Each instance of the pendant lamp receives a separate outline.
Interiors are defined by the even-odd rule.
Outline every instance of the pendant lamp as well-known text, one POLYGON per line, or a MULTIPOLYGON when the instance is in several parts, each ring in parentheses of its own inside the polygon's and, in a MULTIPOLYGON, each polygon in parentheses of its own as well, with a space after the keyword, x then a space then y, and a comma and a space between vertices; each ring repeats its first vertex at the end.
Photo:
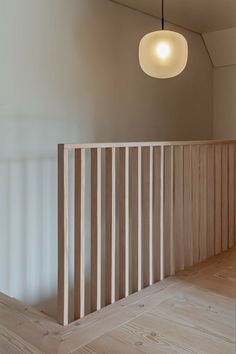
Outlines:
POLYGON ((164 27, 164 0, 162 0, 162 30, 156 31, 148 34, 143 37, 140 43, 139 48, 139 59, 140 65, 143 71, 148 75, 155 78, 165 79, 177 76, 185 69, 187 63, 188 55, 188 45, 186 40, 184 36, 179 33, 173 31, 165 30, 164 27))

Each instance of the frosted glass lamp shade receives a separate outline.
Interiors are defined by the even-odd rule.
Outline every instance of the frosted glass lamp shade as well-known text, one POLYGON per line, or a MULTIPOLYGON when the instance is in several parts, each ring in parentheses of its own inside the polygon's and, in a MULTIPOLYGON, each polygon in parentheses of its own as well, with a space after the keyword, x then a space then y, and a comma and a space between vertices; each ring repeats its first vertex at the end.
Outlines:
POLYGON ((179 75, 185 68, 187 63, 188 55, 188 45, 185 37, 180 34, 176 32, 165 30, 155 31, 144 36, 141 41, 139 47, 139 59, 140 65, 143 71, 148 75, 152 77, 161 79, 170 78, 179 75))

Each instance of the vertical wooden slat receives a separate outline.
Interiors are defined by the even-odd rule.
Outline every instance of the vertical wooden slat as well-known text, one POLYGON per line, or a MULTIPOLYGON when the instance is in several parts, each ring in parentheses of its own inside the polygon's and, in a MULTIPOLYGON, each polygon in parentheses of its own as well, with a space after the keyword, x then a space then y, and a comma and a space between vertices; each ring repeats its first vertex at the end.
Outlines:
POLYGON ((234 145, 230 143, 229 148, 229 188, 228 192, 229 200, 229 248, 232 248, 234 245, 235 221, 236 218, 235 213, 236 213, 235 206, 235 166, 234 149, 234 145))
POLYGON ((85 287, 84 250, 85 236, 84 232, 85 204, 85 149, 76 149, 75 152, 75 207, 74 242, 74 318, 75 320, 83 317, 85 313, 85 287))
POLYGON ((119 148, 119 201, 118 199, 119 205, 119 299, 124 298, 125 296, 125 148, 119 148))
POLYGON ((191 151, 192 147, 191 146, 184 146, 184 262, 185 266, 190 267, 193 263, 193 237, 192 230, 193 232, 192 225, 193 222, 192 217, 192 175, 191 171, 192 171, 191 151))
POLYGON ((199 201, 200 193, 200 157, 199 153, 200 149, 199 145, 193 145, 192 148, 192 204, 192 224, 193 246, 193 263, 198 263, 200 258, 200 246, 199 235, 200 221, 199 223, 200 217, 200 199, 199 201))
POLYGON ((217 144, 215 147, 215 254, 219 254, 221 252, 222 248, 222 242, 221 238, 222 230, 222 157, 221 144, 217 144))
POLYGON ((105 305, 108 305, 112 303, 112 236, 114 219, 113 204, 113 200, 115 196, 113 194, 113 181, 114 179, 113 160, 112 148, 107 148, 105 151, 105 210, 105 305))
POLYGON ((153 279, 154 283, 160 281, 160 190, 161 182, 160 178, 161 162, 161 151, 160 147, 155 147, 153 151, 154 178, 153 183, 153 200, 154 198, 153 205, 153 260, 153 279))
POLYGON ((174 227, 174 167, 175 169, 174 162, 174 146, 171 146, 171 192, 170 190, 171 196, 171 206, 170 204, 171 211, 170 224, 171 222, 170 229, 170 274, 171 276, 175 275, 175 246, 174 227))
POLYGON ((228 237, 229 233, 228 232, 229 223, 228 204, 229 202, 228 191, 228 146, 229 145, 226 144, 222 145, 222 250, 225 251, 228 249, 228 237))
POLYGON ((207 257, 207 146, 205 145, 201 145, 200 148, 200 229, 199 227, 200 237, 199 239, 200 243, 200 261, 205 260, 207 257))
POLYGON ((91 151, 91 312, 95 311, 101 308, 101 149, 97 149, 93 148, 91 151))
POLYGON ((112 147, 112 231, 112 259, 111 264, 112 268, 112 272, 111 277, 112 275, 111 286, 111 300, 113 304, 115 302, 116 286, 116 149, 112 147))
POLYGON ((142 288, 143 279, 142 278, 142 150, 140 146, 138 148, 138 290, 140 291, 142 288))
POLYGON ((150 171, 149 166, 149 148, 145 146, 142 150, 142 240, 143 260, 142 258, 143 264, 143 287, 147 287, 149 284, 149 175, 150 171))
POLYGON ((131 271, 131 283, 132 281, 131 287, 132 293, 138 291, 138 148, 131 148, 130 151, 130 228, 131 246, 132 244, 131 251, 131 264, 132 262, 131 271))
POLYGON ((165 153, 164 146, 162 146, 161 148, 161 152, 160 171, 160 280, 164 280, 164 181, 165 175, 164 177, 165 169, 165 153))
POLYGON ((91 149, 91 312, 97 311, 97 230, 97 186, 97 149, 91 149))
POLYGON ((129 242, 130 241, 129 236, 129 149, 127 146, 125 149, 125 296, 128 296, 130 292, 129 286, 130 286, 129 278, 130 274, 129 251, 130 247, 129 242))
MULTIPOLYGON (((236 142, 234 145, 234 208, 236 214, 236 142)), ((236 218, 234 213, 234 244, 236 247, 236 218)))
POLYGON ((173 172, 173 168, 172 147, 169 146, 165 148, 164 159, 164 278, 170 275, 172 271, 171 268, 173 268, 172 260, 173 256, 172 248, 173 246, 173 216, 172 218, 173 212, 173 178, 172 176, 173 172))
POLYGON ((99 147, 97 150, 97 310, 100 310, 102 305, 102 291, 101 287, 102 277, 102 250, 101 229, 101 150, 99 147))
POLYGON ((214 232, 215 218, 215 170, 214 165, 215 167, 215 162, 214 145, 209 145, 208 147, 207 164, 207 257, 212 257, 215 253, 215 236, 214 232))
POLYGON ((62 143, 58 147, 58 322, 63 325, 68 325, 68 293, 69 289, 68 280, 68 151, 62 143))
POLYGON ((184 268, 184 250, 183 245, 184 241, 183 236, 183 174, 184 170, 183 159, 183 146, 176 146, 175 149, 175 155, 174 153, 175 159, 175 196, 174 211, 175 209, 174 218, 175 240, 175 258, 176 272, 184 268))
POLYGON ((149 150, 149 285, 153 285, 153 147, 150 147, 149 150))

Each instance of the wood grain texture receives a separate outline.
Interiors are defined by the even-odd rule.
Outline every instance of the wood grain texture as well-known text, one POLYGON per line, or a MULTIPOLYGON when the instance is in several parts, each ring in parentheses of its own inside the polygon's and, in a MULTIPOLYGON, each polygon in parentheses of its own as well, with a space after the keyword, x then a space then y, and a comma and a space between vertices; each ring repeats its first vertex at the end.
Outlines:
POLYGON ((171 168, 170 175, 171 173, 170 180, 170 274, 171 276, 175 275, 175 246, 176 246, 174 230, 174 191, 175 179, 174 171, 175 167, 174 162, 174 146, 172 146, 171 149, 171 168))
POLYGON ((165 147, 164 152, 164 210, 164 277, 171 275, 171 265, 172 263, 171 258, 173 257, 172 253, 173 237, 173 166, 172 147, 165 147))
POLYGON ((101 151, 98 149, 92 149, 91 152, 91 312, 98 310, 101 306, 101 151))
POLYGON ((85 193, 85 152, 83 148, 79 150, 75 150, 75 198, 74 239, 74 305, 74 320, 78 319, 84 316, 85 312, 85 271, 84 267, 85 259, 84 251, 85 235, 85 193))
POLYGON ((116 149, 112 148, 107 148, 105 151, 105 261, 105 306, 115 302, 116 284, 116 149))
POLYGON ((6 354, 4 353, 13 354, 19 354, 19 350, 14 347, 13 345, 0 338, 0 354, 6 354))
MULTIPOLYGON (((235 184, 234 185, 234 197, 235 213, 236 211, 236 143, 234 143, 234 171, 235 175, 234 178, 235 176, 234 180, 235 184)), ((235 243, 235 247, 236 245, 236 217, 234 217, 235 223, 234 231, 235 243)))
POLYGON ((193 206, 192 199, 192 157, 191 146, 184 146, 183 150, 184 160, 183 165, 184 163, 184 212, 183 216, 184 222, 183 221, 184 227, 183 226, 184 235, 184 262, 185 266, 190 267, 193 263, 193 233, 192 206, 193 206))
POLYGON ((214 145, 209 145, 208 147, 207 162, 207 257, 212 257, 215 253, 215 231, 214 227, 215 223, 215 160, 214 145))
MULTIPOLYGON (((37 348, 44 354, 51 354, 56 352, 60 342, 60 338, 55 335, 55 333, 59 333, 67 329, 67 326, 61 326, 53 319, 35 309, 28 306, 15 299, 1 293, 0 294, 0 325, 12 332, 19 337, 25 342, 37 348)), ((6 352, 2 354, 9 354, 6 352)))
POLYGON ((200 226, 199 231, 200 235, 199 239, 200 243, 199 245, 200 249, 200 261, 205 260, 207 257, 207 155, 208 149, 207 145, 202 145, 204 146, 200 146, 200 226))
POLYGON ((119 181, 118 185, 119 191, 118 198, 119 208, 118 206, 119 214, 119 299, 121 299, 126 296, 125 295, 125 148, 120 148, 119 151, 119 181))
POLYGON ((138 148, 131 148, 130 151, 130 230, 131 246, 132 244, 130 255, 131 253, 131 268, 130 272, 131 276, 131 293, 138 291, 138 148))
POLYGON ((154 147, 175 146, 196 145, 208 145, 212 144, 216 145, 227 144, 235 143, 235 140, 193 140, 191 141, 167 141, 155 142, 157 141, 151 142, 131 142, 103 143, 99 143, 77 144, 65 144, 65 148, 68 149, 77 149, 82 148, 86 149, 99 148, 111 148, 138 147, 142 148, 143 147, 148 147, 152 146, 154 147))
POLYGON ((160 150, 160 279, 163 280, 164 278, 164 197, 165 199, 164 190, 165 168, 165 151, 163 145, 160 150))
POLYGON ((199 239, 200 243, 200 261, 206 260, 207 256, 207 153, 208 149, 207 145, 202 145, 204 146, 200 146, 200 227, 199 229, 200 235, 199 239))
POLYGON ((97 311, 97 230, 97 175, 97 149, 93 149, 91 152, 91 312, 97 311))
POLYGON ((179 273, 175 277, 168 278, 122 300, 65 327, 59 325, 54 321, 36 310, 28 308, 16 300, 0 294, 0 324, 45 354, 91 353, 96 352, 106 354, 122 352, 125 347, 125 352, 133 352, 140 353, 140 349, 147 353, 179 352, 180 348, 182 353, 189 348, 196 353, 220 353, 234 354, 234 315, 235 293, 235 248, 179 273))
POLYGON ((149 150, 149 285, 153 285, 153 147, 150 147, 149 150))
POLYGON ((112 186, 113 173, 112 168, 112 149, 107 148, 105 154, 105 181, 106 185, 105 190, 105 210, 106 208, 105 216, 106 220, 105 225, 105 271, 106 269, 105 276, 105 305, 108 305, 112 303, 112 234, 113 226, 112 228, 113 220, 113 216, 112 205, 113 207, 112 198, 114 198, 113 193, 112 186))
POLYGON ((139 145, 138 150, 138 288, 139 292, 142 288, 143 286, 143 282, 142 261, 142 149, 139 145))
POLYGON ((127 146, 125 149, 125 296, 129 296, 130 292, 130 238, 129 221, 129 197, 130 199, 129 192, 130 183, 129 176, 129 149, 127 146))
POLYGON ((150 163, 149 154, 149 148, 145 147, 142 150, 142 260, 143 282, 143 287, 149 286, 149 190, 150 186, 149 183, 150 179, 150 175, 149 161, 150 163))
POLYGON ((228 157, 229 159, 228 150, 228 145, 223 144, 225 145, 222 145, 222 250, 224 251, 228 249, 229 229, 229 189, 228 182, 229 184, 228 175, 228 157))
POLYGON ((236 220, 235 213, 236 213, 235 206, 235 198, 236 200, 235 193, 235 177, 236 179, 235 172, 235 166, 236 168, 235 161, 235 152, 234 145, 232 144, 230 145, 229 146, 229 171, 228 169, 229 175, 229 248, 232 248, 234 245, 235 224, 235 218, 236 220))
POLYGON ((116 152, 114 148, 107 148, 105 151, 105 261, 105 306, 115 302, 116 282, 116 220, 116 164, 116 152))
MULTIPOLYGON (((236 143, 233 144, 234 148, 234 209, 236 213, 236 143)), ((234 242, 235 240, 234 244, 236 247, 236 216, 234 219, 234 242)))
POLYGON ((159 281, 160 279, 160 191, 161 185, 160 181, 161 159, 161 152, 160 147, 155 147, 153 151, 154 167, 154 172, 153 170, 154 175, 153 196, 154 201, 152 202, 154 203, 153 208, 153 216, 154 214, 153 223, 153 279, 154 283, 159 281))
POLYGON ((215 254, 219 254, 221 252, 222 248, 222 149, 221 145, 217 145, 216 147, 215 145, 215 254))
POLYGON ((183 224, 184 212, 184 181, 183 177, 184 173, 183 156, 183 146, 175 147, 175 178, 175 201, 174 208, 175 212, 174 217, 175 241, 175 257, 176 261, 175 266, 177 271, 184 269, 184 250, 183 246, 184 242, 184 231, 183 233, 184 228, 183 224))
POLYGON ((26 354, 43 354, 42 352, 32 345, 28 343, 20 337, 16 335, 16 334, 5 327, 1 325, 0 326, 0 353, 3 354, 15 354, 19 353, 26 354))
POLYGON ((111 299, 113 304, 115 302, 116 290, 116 239, 116 190, 116 149, 112 147, 112 260, 111 264, 112 268, 112 275, 111 273, 112 279, 111 284, 112 290, 111 299))
POLYGON ((171 296, 166 295, 160 303, 153 306, 152 310, 148 309, 141 315, 127 322, 115 329, 92 341, 87 345, 75 351, 73 354, 92 353, 115 354, 130 353, 189 353, 189 351, 196 353, 201 353, 218 354, 225 353, 234 354, 234 298, 228 297, 228 288, 233 296, 234 291, 231 287, 231 278, 236 273, 231 266, 231 271, 227 271, 227 278, 224 289, 218 283, 217 277, 223 275, 230 265, 235 264, 234 255, 230 253, 230 259, 226 260, 229 255, 206 262, 185 272, 180 272, 177 279, 183 279, 185 286, 179 291, 173 291, 171 296), (198 287, 192 287, 194 283, 202 284, 198 287), (206 290, 211 286, 211 291, 206 290), (217 291, 222 291, 220 295, 217 291))
POLYGON ((58 147, 58 322, 63 325, 68 325, 68 295, 69 291, 68 276, 68 150, 66 150, 64 145, 60 144, 58 147))
MULTIPOLYGON (((166 143, 108 144, 82 145, 91 152, 91 254, 89 268, 91 268, 91 311, 99 310, 103 304, 108 305, 135 292, 196 263, 232 247, 235 241, 235 188, 235 141, 217 142, 166 143), (105 164, 102 163, 102 150, 105 154, 105 164), (118 158, 116 163, 116 149, 118 158)), ((85 233, 83 224, 85 203, 81 201, 87 198, 83 193, 90 193, 81 183, 81 158, 75 150, 75 180, 79 182, 75 187, 75 279, 74 304, 75 318, 83 317, 85 304, 84 277, 83 271, 85 255, 83 253, 81 234, 85 233)), ((64 239, 61 250, 68 258, 68 220, 68 150, 72 146, 62 145, 58 155, 58 161, 63 161, 62 175, 57 174, 62 193, 60 213, 63 219, 60 224, 64 239)), ((67 282, 67 290, 62 293, 67 297, 66 307, 68 313, 68 273, 67 281, 62 283, 64 287, 67 282)), ((63 276, 68 272, 68 264, 63 262, 64 271, 63 276)))
POLYGON ((193 263, 195 264, 199 262, 200 258, 200 225, 199 221, 200 215, 200 147, 197 145, 193 146, 192 147, 192 204, 192 225, 193 247, 193 263))

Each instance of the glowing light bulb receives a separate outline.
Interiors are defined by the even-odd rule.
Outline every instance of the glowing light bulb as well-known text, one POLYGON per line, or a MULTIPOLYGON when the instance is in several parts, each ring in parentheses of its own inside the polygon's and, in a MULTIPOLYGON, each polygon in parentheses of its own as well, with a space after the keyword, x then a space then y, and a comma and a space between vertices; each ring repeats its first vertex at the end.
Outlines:
POLYGON ((170 78, 179 75, 185 68, 187 63, 188 55, 188 45, 186 39, 179 33, 171 31, 165 30, 159 30, 161 31, 152 32, 147 34, 141 39, 139 47, 139 59, 140 65, 143 71, 148 75, 152 77, 163 79, 170 78))
POLYGON ((156 48, 156 53, 159 58, 163 60, 166 60, 170 55, 171 50, 170 49, 170 45, 169 47, 168 43, 162 42, 161 43, 160 42, 156 48))

